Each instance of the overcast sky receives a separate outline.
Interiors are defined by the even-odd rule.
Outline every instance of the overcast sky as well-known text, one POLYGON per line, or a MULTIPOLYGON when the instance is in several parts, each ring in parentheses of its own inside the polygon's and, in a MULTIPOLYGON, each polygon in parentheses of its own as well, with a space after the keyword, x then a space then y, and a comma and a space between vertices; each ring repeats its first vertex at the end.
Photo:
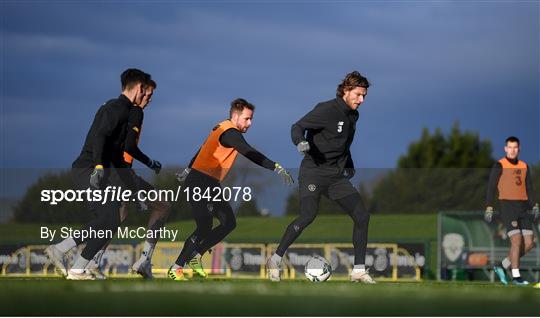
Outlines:
POLYGON ((119 75, 127 67, 138 67, 152 74, 158 85, 151 105, 146 111, 141 143, 142 150, 165 165, 183 165, 189 161, 212 127, 227 116, 229 101, 242 96, 257 105, 253 126, 244 137, 272 159, 292 168, 297 167, 301 159, 290 140, 290 126, 318 102, 334 98, 336 86, 346 73, 357 69, 372 82, 367 99, 361 107, 355 141, 351 149, 357 167, 372 168, 393 167, 412 141, 418 139, 423 127, 442 128, 446 133, 457 120, 463 129, 479 132, 480 138, 491 140, 496 148, 495 157, 502 156, 503 141, 509 134, 522 138, 522 158, 530 162, 539 162, 539 2, 406 1, 374 1, 362 4, 351 1, 284 2, 280 1, 251 2, 243 1, 204 2, 86 1, 2 1, 1 167, 33 167, 56 168, 69 167, 78 154, 95 112, 102 103, 120 93, 119 75))

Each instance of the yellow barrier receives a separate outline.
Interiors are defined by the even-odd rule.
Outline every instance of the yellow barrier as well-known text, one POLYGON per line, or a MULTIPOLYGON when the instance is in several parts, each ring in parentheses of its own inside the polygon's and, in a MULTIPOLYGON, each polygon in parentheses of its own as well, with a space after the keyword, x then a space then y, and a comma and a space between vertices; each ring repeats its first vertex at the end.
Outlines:
MULTIPOLYGON (((202 258, 203 266, 212 277, 227 279, 266 279, 266 259, 277 249, 277 244, 233 243, 220 243, 213 248, 211 253, 206 253, 202 258)), ((334 272, 332 280, 344 280, 348 278, 354 264, 352 260, 353 256, 343 250, 353 250, 353 244, 322 243, 318 244, 292 244, 283 260, 285 267, 283 273, 283 279, 294 279, 301 278, 303 274, 296 274, 298 270, 309 256, 317 253, 341 267, 341 273, 334 272), (290 257, 296 258, 291 261, 290 257)), ((368 267, 378 268, 388 276, 375 276, 378 281, 421 281, 421 270, 407 250, 394 243, 368 243, 368 249, 375 249, 375 256, 366 259, 368 267), (405 256, 408 263, 412 264, 414 275, 410 277, 399 277, 398 268, 398 256, 405 256)), ((30 245, 17 250, 11 254, 19 259, 24 256, 24 270, 19 270, 21 263, 16 269, 20 271, 9 272, 10 264, 2 264, 1 276, 14 277, 43 277, 60 276, 53 271, 53 266, 43 253, 47 245, 30 245)), ((131 264, 141 255, 143 243, 136 246, 128 244, 111 244, 108 249, 107 260, 102 271, 112 277, 134 278, 138 276, 130 272, 131 264)), ((153 266, 153 272, 156 277, 165 277, 168 269, 174 262, 183 246, 183 242, 159 242, 156 246, 152 260, 153 266)), ((82 247, 67 255, 71 263, 75 254, 81 251, 82 247)))

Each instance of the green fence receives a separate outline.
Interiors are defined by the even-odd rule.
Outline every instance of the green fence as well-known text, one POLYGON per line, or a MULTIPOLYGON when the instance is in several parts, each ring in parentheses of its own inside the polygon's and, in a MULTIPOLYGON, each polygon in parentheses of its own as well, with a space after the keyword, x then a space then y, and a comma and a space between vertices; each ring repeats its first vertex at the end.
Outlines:
MULTIPOLYGON (((498 214, 496 212, 491 223, 484 222, 483 212, 475 212, 440 212, 438 218, 438 278, 444 280, 494 280, 493 265, 498 264, 508 253, 510 245, 506 230, 498 214)), ((531 279, 538 281, 540 274, 540 248, 535 248, 520 259, 520 269, 531 279)), ((539 238, 540 225, 537 221, 534 225, 535 238, 539 238)))

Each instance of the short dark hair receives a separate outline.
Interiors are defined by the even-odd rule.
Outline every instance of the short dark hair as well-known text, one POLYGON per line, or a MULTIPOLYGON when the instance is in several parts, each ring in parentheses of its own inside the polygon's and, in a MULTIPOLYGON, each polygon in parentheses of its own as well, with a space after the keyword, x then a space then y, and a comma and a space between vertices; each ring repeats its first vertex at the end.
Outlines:
POLYGON ((518 138, 514 136, 511 136, 507 138, 505 142, 505 145, 509 143, 507 142, 515 142, 519 145, 518 146, 520 145, 520 141, 519 138, 518 138))
POLYGON ((156 82, 152 79, 151 78, 147 81, 146 86, 147 87, 152 87, 154 89, 158 88, 157 87, 157 86, 156 82))
POLYGON ((353 89, 357 87, 360 87, 369 88, 370 84, 366 77, 362 76, 358 71, 354 71, 346 75, 342 82, 338 85, 337 90, 337 94, 340 98, 344 95, 344 91, 353 89))
POLYGON ((232 118, 232 114, 235 112, 241 112, 246 108, 247 108, 253 111, 255 110, 255 106, 246 100, 242 98, 237 98, 231 102, 230 113, 230 118, 232 118))
POLYGON ((152 78, 151 77, 150 75, 138 69, 133 68, 129 68, 124 71, 121 75, 121 80, 122 90, 129 89, 136 85, 136 84, 140 83, 146 86, 148 81, 152 78))

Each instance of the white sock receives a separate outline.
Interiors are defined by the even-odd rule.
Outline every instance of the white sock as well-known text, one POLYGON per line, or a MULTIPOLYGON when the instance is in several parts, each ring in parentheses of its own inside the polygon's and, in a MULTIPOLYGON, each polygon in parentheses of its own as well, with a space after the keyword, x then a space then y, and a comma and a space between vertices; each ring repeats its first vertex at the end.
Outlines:
POLYGON ((175 263, 174 265, 173 263, 172 269, 175 270, 179 268, 183 268, 183 266, 181 266, 175 263))
POLYGON ((86 260, 86 259, 79 255, 75 261, 71 270, 76 273, 82 273, 90 261, 91 260, 86 260))
POLYGON ((66 238, 61 242, 55 245, 57 249, 61 251, 62 253, 66 253, 73 248, 77 246, 76 242, 71 238, 66 238))
POLYGON ((86 264, 86 269, 94 269, 98 268, 98 266, 97 262, 93 259, 92 260, 91 259, 87 265, 86 264))
POLYGON ((271 261, 275 263, 276 264, 280 264, 282 259, 282 257, 278 255, 275 252, 271 257, 271 261))
POLYGON ((98 251, 92 260, 96 262, 99 265, 101 262, 102 257, 105 251, 105 249, 100 249, 102 250, 98 251))
POLYGON ((507 256, 501 263, 504 269, 508 269, 511 265, 511 262, 507 256))
POLYGON ((354 265, 353 269, 353 273, 362 273, 366 271, 365 266, 365 264, 357 264, 359 265, 354 265))
POLYGON ((519 268, 515 269, 513 267, 512 272, 512 276, 513 278, 517 278, 520 277, 520 272, 519 268))
POLYGON ((147 241, 144 242, 143 250, 141 256, 142 257, 144 257, 149 260, 151 259, 156 245, 156 243, 151 243, 147 241))
POLYGON ((101 250, 97 252, 95 256, 90 261, 86 267, 87 269, 91 269, 98 268, 101 262, 102 257, 105 251, 106 250, 102 249, 101 250))

